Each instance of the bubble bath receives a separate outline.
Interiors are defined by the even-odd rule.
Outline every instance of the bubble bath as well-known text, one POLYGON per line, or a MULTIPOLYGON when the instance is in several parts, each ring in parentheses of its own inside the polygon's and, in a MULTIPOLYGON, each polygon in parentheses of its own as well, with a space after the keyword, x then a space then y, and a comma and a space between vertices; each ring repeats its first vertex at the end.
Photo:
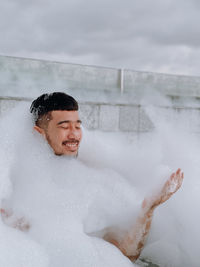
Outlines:
POLYGON ((116 247, 102 239, 105 229, 112 228, 123 230, 133 225, 138 214, 144 197, 153 194, 178 167, 182 168, 185 174, 183 186, 173 197, 155 211, 151 230, 141 257, 161 266, 190 266, 195 267, 199 266, 200 258, 198 251, 200 236, 198 232, 200 217, 197 204, 200 198, 199 140, 193 135, 182 130, 182 123, 178 126, 170 125, 163 121, 162 114, 157 115, 154 109, 149 110, 156 127, 154 132, 142 135, 139 139, 131 141, 123 135, 84 131, 78 158, 70 158, 63 156, 55 156, 51 149, 38 133, 33 131, 33 124, 27 105, 22 105, 0 120, 1 127, 0 140, 1 144, 0 161, 1 174, 0 195, 2 207, 12 210, 16 217, 23 218, 30 226, 29 231, 23 232, 8 226, 5 222, 0 221, 1 247, 0 266, 13 267, 42 267, 113 266, 137 266, 122 254, 116 247))

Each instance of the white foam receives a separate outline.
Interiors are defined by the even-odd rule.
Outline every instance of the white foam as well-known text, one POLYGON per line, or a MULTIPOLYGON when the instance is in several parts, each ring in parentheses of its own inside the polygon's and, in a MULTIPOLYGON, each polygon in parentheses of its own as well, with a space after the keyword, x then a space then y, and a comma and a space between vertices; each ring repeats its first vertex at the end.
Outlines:
POLYGON ((125 228, 131 225, 137 216, 143 197, 162 185, 169 176, 171 171, 181 167, 185 173, 185 180, 182 187, 175 196, 156 210, 150 235, 142 256, 164 266, 199 266, 198 246, 200 237, 197 233, 200 220, 196 204, 200 199, 199 193, 200 187, 199 178, 200 172, 198 164, 200 158, 198 141, 191 135, 183 134, 168 127, 166 132, 165 126, 158 127, 160 131, 142 136, 138 142, 129 143, 121 136, 110 135, 96 132, 88 132, 84 129, 84 138, 79 153, 78 160, 55 156, 49 147, 38 134, 33 132, 31 119, 27 107, 20 107, 0 122, 3 128, 1 143, 3 149, 1 153, 1 171, 5 173, 1 178, 0 199, 10 199, 3 204, 13 208, 16 216, 25 217, 31 226, 29 232, 23 234, 0 224, 0 229, 8 241, 1 243, 2 251, 6 251, 9 241, 13 246, 12 253, 15 258, 15 267, 26 265, 21 264, 19 253, 23 250, 10 240, 10 236, 24 247, 24 263, 29 257, 29 249, 36 251, 32 264, 39 262, 37 266, 47 266, 47 254, 50 267, 73 266, 133 266, 131 262, 115 247, 101 238, 102 232, 109 227, 125 228))

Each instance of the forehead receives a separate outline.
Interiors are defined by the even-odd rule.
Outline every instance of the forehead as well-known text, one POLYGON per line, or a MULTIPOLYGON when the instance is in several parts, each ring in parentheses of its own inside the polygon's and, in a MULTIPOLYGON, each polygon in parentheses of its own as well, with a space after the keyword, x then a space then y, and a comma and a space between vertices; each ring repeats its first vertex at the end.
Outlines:
POLYGON ((66 121, 64 120, 68 121, 77 122, 75 121, 79 120, 79 115, 78 111, 69 111, 63 110, 65 111, 55 110, 57 111, 53 111, 51 112, 52 120, 53 122, 66 121))

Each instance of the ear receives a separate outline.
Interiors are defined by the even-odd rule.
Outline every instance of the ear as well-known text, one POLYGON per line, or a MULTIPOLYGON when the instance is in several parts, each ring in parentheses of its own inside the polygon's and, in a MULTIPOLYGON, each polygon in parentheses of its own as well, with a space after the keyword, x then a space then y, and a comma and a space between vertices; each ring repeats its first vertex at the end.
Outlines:
POLYGON ((35 130, 39 133, 46 139, 46 135, 44 129, 42 129, 42 128, 38 126, 34 126, 34 130, 35 130))

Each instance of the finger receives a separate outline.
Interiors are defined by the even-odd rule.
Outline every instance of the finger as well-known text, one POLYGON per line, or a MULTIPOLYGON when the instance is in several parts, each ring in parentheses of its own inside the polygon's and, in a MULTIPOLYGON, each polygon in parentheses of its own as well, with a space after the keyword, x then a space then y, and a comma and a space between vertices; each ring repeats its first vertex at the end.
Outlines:
POLYGON ((183 171, 182 174, 181 172, 178 178, 178 179, 182 184, 184 176, 184 175, 183 171))
POLYGON ((180 178, 181 184, 182 184, 184 177, 184 173, 181 174, 181 180, 180 178))
POLYGON ((181 187, 183 180, 183 176, 182 173, 178 180, 178 183, 177 190, 181 187))
POLYGON ((172 173, 170 177, 170 179, 173 179, 174 178, 176 174, 174 173, 172 173))
POLYGON ((176 172, 176 175, 179 175, 181 173, 181 169, 179 167, 176 172))
POLYGON ((167 182, 169 182, 169 183, 174 180, 174 179, 176 175, 177 174, 173 173, 172 174, 168 180, 167 182))

